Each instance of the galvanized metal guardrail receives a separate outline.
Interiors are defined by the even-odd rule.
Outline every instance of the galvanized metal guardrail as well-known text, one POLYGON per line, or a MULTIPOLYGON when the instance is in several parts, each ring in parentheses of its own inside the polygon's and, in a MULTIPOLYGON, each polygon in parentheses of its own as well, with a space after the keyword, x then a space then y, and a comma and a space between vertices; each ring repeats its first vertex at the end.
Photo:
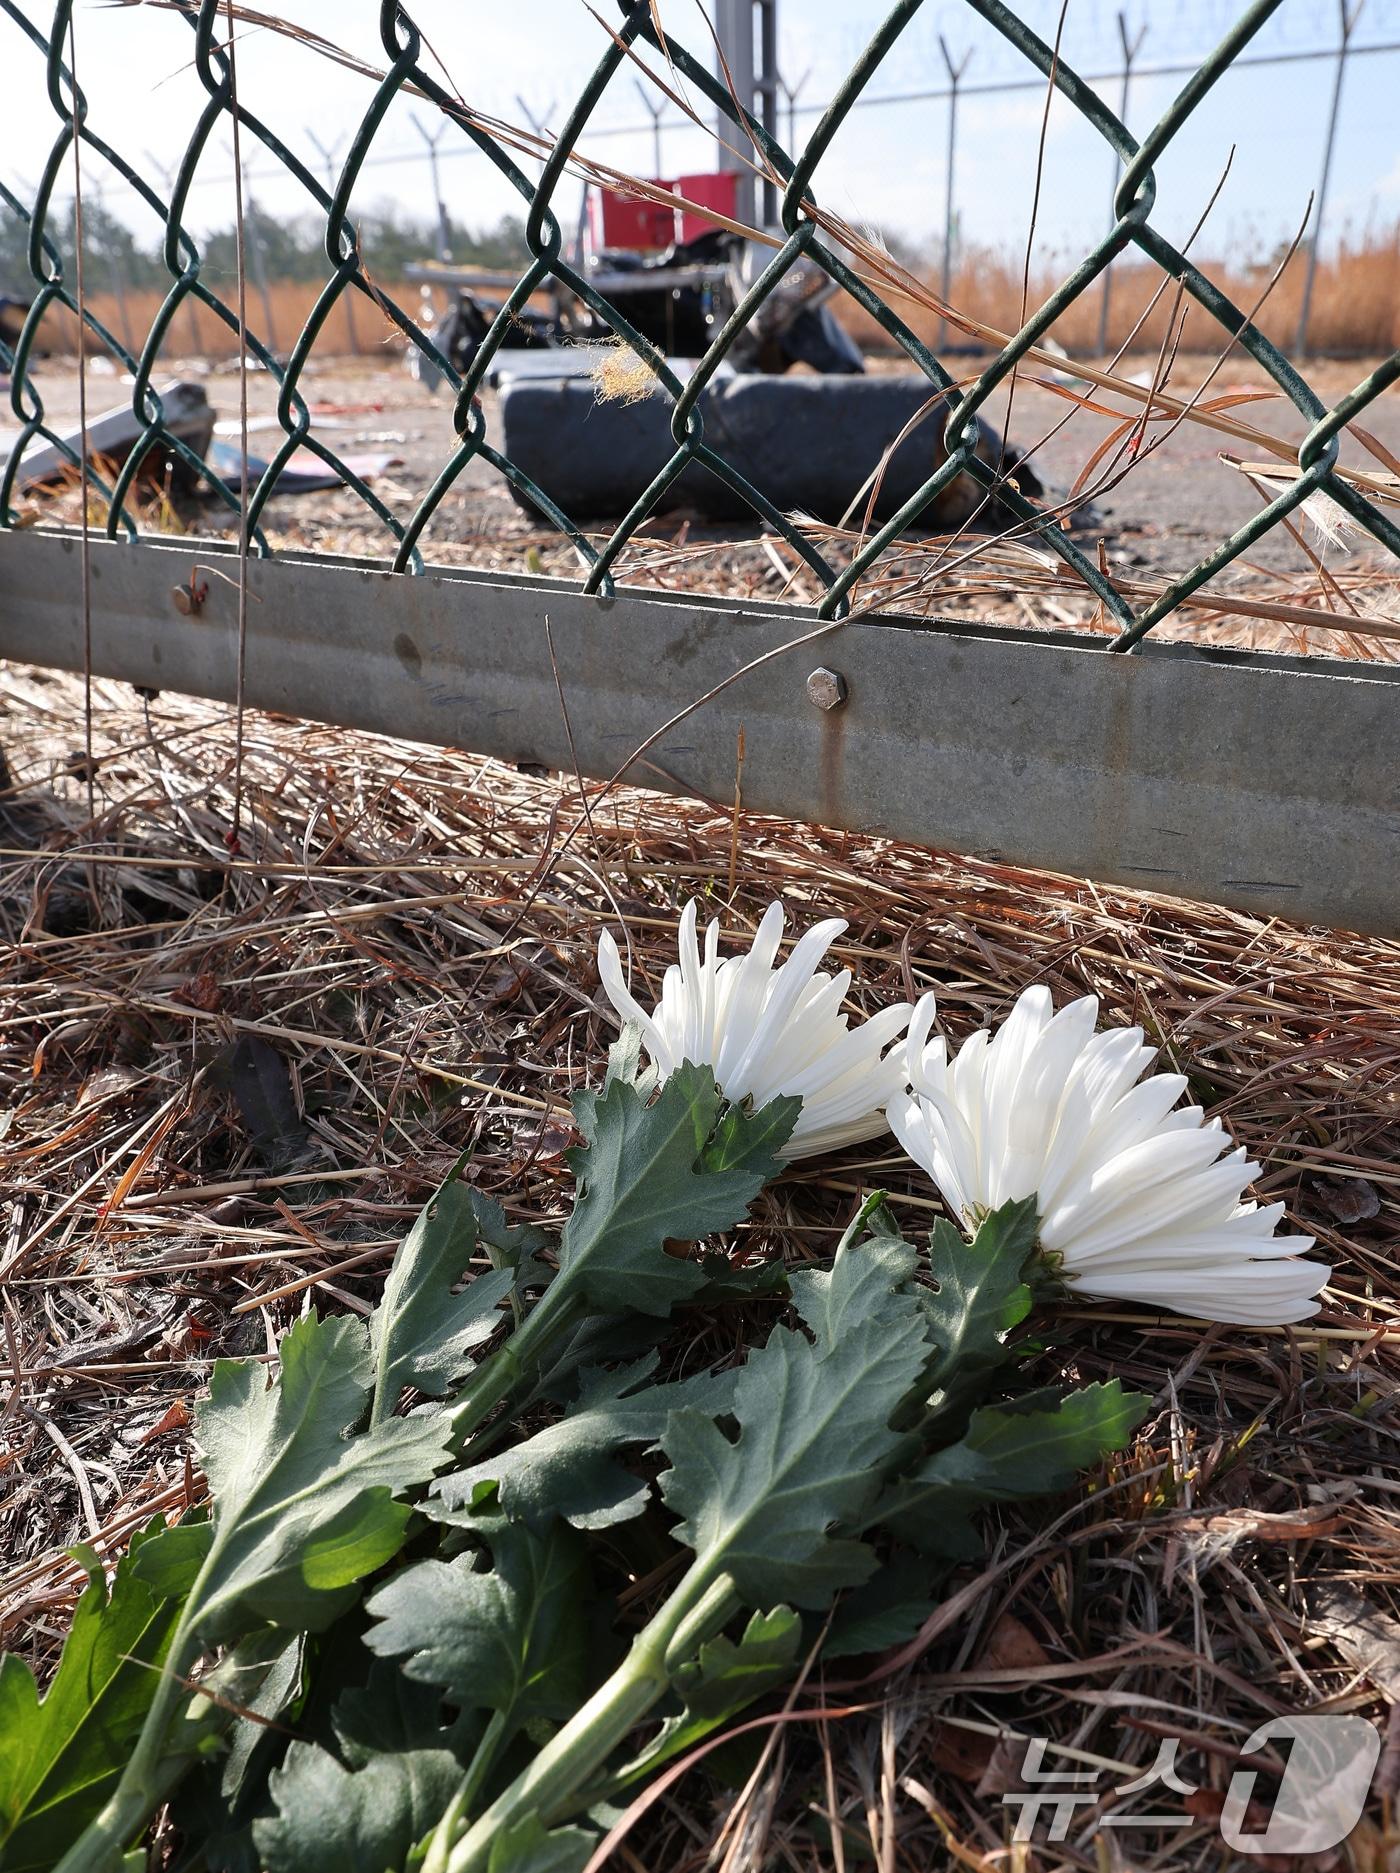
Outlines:
MULTIPOLYGON (((733 803, 740 730, 744 810, 786 815, 1292 918, 1384 933, 1399 928, 1400 812, 1394 755, 1400 667, 1269 656, 1150 640, 1140 657, 1113 657, 1073 633, 1010 631, 921 618, 819 623, 802 607, 626 593, 586 594, 564 581, 439 569, 410 579, 351 560, 281 555, 248 563, 243 695, 248 704, 516 760, 733 803)), ((31 530, 6 543, 0 641, 11 656, 102 675, 232 702, 239 688, 239 598, 233 549, 176 543, 97 544, 90 555, 90 642, 74 599, 82 551, 71 535, 31 530)))
POLYGON ((55 539, 9 532, 23 451, 41 437, 80 465, 48 420, 30 365, 45 312, 63 304, 129 369, 142 438, 103 496, 108 547, 92 556, 92 669, 226 695, 226 595, 213 590, 198 621, 147 608, 172 586, 167 548, 140 545, 130 500, 137 463, 154 444, 202 469, 170 429, 155 382, 179 307, 193 297, 237 333, 239 315, 210 284, 186 222, 189 191, 213 135, 229 121, 285 166, 326 219, 327 284, 285 360, 250 331, 246 347, 278 383, 282 441, 247 493, 210 475, 217 497, 243 518, 251 552, 247 700, 534 759, 559 757, 555 679, 541 680, 536 620, 545 596, 588 697, 587 772, 609 772, 609 757, 778 634, 845 616, 853 586, 954 479, 968 474, 1070 567, 1119 629, 1108 644, 888 619, 847 625, 841 645, 850 703, 820 720, 787 665, 766 664, 697 723, 688 754, 669 742, 677 782, 727 791, 731 728, 763 716, 745 774, 749 802, 1297 916, 1392 929, 1397 808, 1388 772, 1397 690, 1384 671, 1170 648, 1136 659, 1154 626, 1315 494, 1323 494, 1400 562, 1400 527, 1337 466, 1342 431, 1400 377, 1398 352, 1329 407, 1255 323, 1153 225, 1154 165, 1283 0, 1254 0, 1140 143, 1094 91, 1002 0, 965 1, 1094 127, 1123 165, 1112 227, 966 389, 837 247, 812 185, 832 140, 922 5, 897 0, 799 154, 787 151, 683 42, 660 34, 650 0, 629 0, 534 182, 503 139, 433 77, 409 6, 386 0, 378 8, 385 67, 331 190, 235 94, 235 76, 220 35, 228 0, 193 0, 163 16, 193 30, 194 63, 207 98, 167 197, 94 128, 65 63, 74 0, 59 0, 42 22, 18 0, 0 2, 31 43, 55 116, 55 139, 32 202, 0 183, 0 205, 27 222, 34 301, 9 362, 20 442, 0 478, 0 653, 72 664, 74 583, 44 589, 70 549, 55 539), (1154 261, 1262 368, 1307 425, 1295 476, 1247 523, 1139 608, 1061 527, 977 451, 977 415, 1064 311, 1130 247, 1154 261), (781 185, 779 245, 686 381, 570 259, 554 197, 595 111, 634 47, 649 49, 734 123, 736 138, 781 185), (735 469, 705 430, 700 399, 740 334, 800 258, 815 264, 878 323, 946 404, 946 456, 907 502, 842 565, 735 469), (633 352, 671 403, 672 455, 645 493, 602 541, 592 539, 493 443, 478 395, 517 312, 551 278, 577 297, 633 352), (531 256, 465 373, 368 276, 349 202, 390 103, 405 92, 432 103, 521 195, 531 256), (454 387, 458 445, 410 515, 398 516, 317 431, 300 379, 319 333, 344 294, 365 294, 454 387), (813 613, 627 597, 618 589, 618 558, 665 490, 694 463, 722 478, 819 578, 824 595, 813 613), (74 141, 125 179, 163 220, 170 289, 138 354, 128 351, 79 298, 49 223, 74 141), (571 539, 583 571, 573 587, 427 574, 421 540, 445 496, 473 460, 490 466, 571 539), (308 449, 341 475, 392 542, 391 575, 268 561, 262 519, 279 474, 297 449, 308 449), (482 639, 481 594, 497 618, 519 617, 523 631, 482 639))

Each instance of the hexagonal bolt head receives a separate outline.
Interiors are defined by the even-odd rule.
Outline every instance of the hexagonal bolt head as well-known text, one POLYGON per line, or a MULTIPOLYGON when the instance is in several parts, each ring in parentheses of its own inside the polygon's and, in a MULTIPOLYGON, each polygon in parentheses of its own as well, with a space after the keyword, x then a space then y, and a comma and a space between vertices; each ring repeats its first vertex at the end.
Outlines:
POLYGON ((188 584, 178 584, 172 588, 171 597, 176 610, 187 616, 196 615, 200 610, 208 594, 207 582, 200 580, 193 573, 188 584))
POLYGON ((818 707, 827 711, 837 708, 846 701, 848 694, 846 681, 841 674, 822 665, 811 672, 807 678, 806 689, 809 700, 818 707))

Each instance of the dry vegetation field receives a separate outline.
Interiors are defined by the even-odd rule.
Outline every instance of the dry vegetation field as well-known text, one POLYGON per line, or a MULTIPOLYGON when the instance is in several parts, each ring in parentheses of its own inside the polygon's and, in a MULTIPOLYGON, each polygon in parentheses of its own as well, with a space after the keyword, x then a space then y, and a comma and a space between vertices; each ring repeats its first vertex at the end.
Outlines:
MULTIPOLYGON (((1320 258, 1309 314, 1309 344, 1322 357, 1385 355, 1400 346, 1400 234, 1392 233, 1320 258)), ((1068 254, 1056 267, 1037 262, 1024 292, 1022 258, 993 250, 965 253, 955 271, 951 300, 963 316, 999 330, 1015 330, 1022 321, 1022 298, 1031 311, 1045 301, 1075 263, 1068 254)), ((1304 277, 1304 258, 1295 254, 1275 283, 1273 267, 1262 265, 1241 269, 1229 262, 1201 261, 1204 272, 1237 306, 1256 315, 1259 326, 1284 352, 1291 352, 1296 338, 1304 277)), ((1160 293, 1162 272, 1150 262, 1121 259, 1112 266, 1108 349, 1156 350, 1167 339, 1174 295, 1160 293)), ((1064 313, 1050 333, 1072 355, 1092 359, 1098 343, 1101 291, 1096 285, 1064 313)), ((1188 353, 1210 351, 1219 343, 1219 326, 1194 305, 1187 313, 1179 347, 1188 353)), ((924 338, 933 339, 938 322, 922 312, 910 321, 924 338)), ((851 319, 863 342, 873 322, 851 319)))
MULTIPOLYGON (((1400 232, 1391 231, 1321 258, 1310 308, 1309 333, 1313 351, 1323 357, 1383 356, 1400 346, 1400 232)), ((964 252, 954 273, 951 302, 966 319, 998 332, 1010 332, 1053 291, 1073 263, 1037 262, 1026 290, 1021 257, 989 248, 964 252)), ((1287 352, 1295 340, 1303 282, 1303 258, 1296 254, 1275 283, 1269 266, 1237 267, 1227 262, 1206 261, 1204 270, 1235 303, 1257 313, 1261 329, 1287 352)), ((1155 350, 1167 336, 1173 296, 1160 294, 1161 272, 1149 262, 1122 259, 1114 265, 1107 340, 1110 349, 1155 350)), ((317 350, 324 356, 374 355, 385 345, 397 350, 401 338, 360 298, 348 316, 343 301, 332 309, 317 350)), ((206 307, 189 301, 177 312, 168 349, 217 359, 237 356, 237 334, 206 307)), ((93 314, 135 351, 164 297, 150 290, 128 291, 123 305, 111 290, 88 292, 93 314)), ((319 288, 310 282, 273 282, 269 291, 274 336, 282 350, 289 347, 316 303, 319 288)), ((1098 342, 1100 294, 1095 288, 1057 320, 1050 335, 1075 356, 1093 358, 1098 342)), ((1194 308, 1188 313, 1179 348, 1187 352, 1210 351, 1220 330, 1208 316, 1194 308)), ((884 349, 889 341, 873 320, 849 303, 840 315, 863 346, 884 349)), ((72 320, 60 312, 51 315, 45 342, 67 355, 74 349, 72 320)), ((939 330, 938 318, 926 309, 906 304, 899 308, 920 337, 932 343, 939 330)), ((375 282, 403 307, 416 306, 420 289, 409 282, 384 277, 375 282)), ((260 333, 265 323, 261 295, 249 286, 249 321, 260 333)), ((231 284, 211 279, 209 283, 228 297, 231 284)), ((924 268, 923 277, 936 288, 937 271, 924 268)))

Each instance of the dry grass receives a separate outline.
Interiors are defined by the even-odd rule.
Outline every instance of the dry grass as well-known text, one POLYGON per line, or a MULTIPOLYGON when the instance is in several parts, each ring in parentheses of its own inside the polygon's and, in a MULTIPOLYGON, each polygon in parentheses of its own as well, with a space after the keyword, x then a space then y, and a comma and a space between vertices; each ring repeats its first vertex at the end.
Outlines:
MULTIPOLYGON (((1393 662, 1400 658, 1400 585, 1381 549, 1372 549, 1338 572, 1288 577, 1247 565, 1211 582, 1153 628, 1158 641, 1182 640, 1281 653, 1322 655, 1348 661, 1393 662)), ((999 623, 1025 629, 1068 629, 1095 637, 1114 637, 1119 629, 1076 576, 1036 541, 968 532, 896 539, 853 589, 854 615, 890 613, 999 623)), ((684 542, 644 536, 634 540, 618 563, 638 589, 710 591, 729 596, 818 599, 815 581, 790 551, 784 561, 770 537, 751 544, 687 537, 684 542)), ((805 530, 835 567, 842 568, 865 542, 861 531, 807 521, 805 530)), ((1116 575, 1116 588, 1134 604, 1142 607, 1166 590, 1170 574, 1151 570, 1116 575)), ((540 535, 533 548, 542 559, 551 542, 540 535)), ((572 570, 556 551, 561 572, 572 570)))
MULTIPOLYGON (((731 815, 716 806, 622 791, 595 805, 593 834, 559 865, 545 865, 578 806, 574 781, 528 777, 482 759, 263 716, 245 723, 239 850, 231 851, 235 730, 227 709, 95 683, 95 822, 88 821, 81 680, 0 668, 0 735, 12 768, 0 794, 0 1067, 9 1115, 0 1123, 0 1258, 6 1329, 0 1626, 10 1647, 51 1659, 80 1578, 63 1548, 81 1537, 111 1556, 145 1515, 178 1513, 199 1489, 187 1427, 214 1355, 265 1357, 303 1307, 364 1309, 410 1216, 461 1150, 479 1183, 529 1215, 561 1207, 569 1090, 597 1074, 608 1038, 592 957, 600 924, 625 916, 639 973, 654 985, 688 893, 707 894, 736 933, 776 894, 805 922, 818 905, 845 913, 861 1009, 932 985, 954 1036, 999 1015, 1027 982, 1101 996, 1107 1021, 1141 1021, 1264 1167, 1259 1193, 1283 1199, 1337 1267, 1319 1326, 1271 1334, 1212 1328, 1107 1306, 1066 1313, 1040 1376, 1121 1377, 1158 1400, 1134 1454, 1092 1493, 990 1526, 987 1567, 965 1573, 917 1659, 803 1687, 787 1724, 750 1731, 738 1803, 698 1768, 664 1794, 614 1859, 629 1869, 1219 1866, 1220 1842, 1205 1822, 1180 1836, 1101 1829, 1083 1811, 1061 1847, 1007 1848, 1023 1734, 1043 1734, 1127 1773, 1171 1735, 1207 1818, 1249 1729, 1272 1713, 1316 1706, 1364 1711, 1391 1739, 1350 1864, 1378 1870, 1397 1846, 1387 1818, 1400 1771, 1394 1465, 1400 1332, 1393 1250, 1400 1207, 1400 948, 776 821, 741 817, 731 890, 731 815), (237 1037, 254 1035, 281 1065, 293 1111, 283 1140, 258 1145, 220 1077, 237 1037)), ((747 1232, 748 1245, 798 1261, 827 1253, 860 1188, 887 1183, 914 1231, 933 1213, 931 1192, 894 1151, 869 1147, 844 1161, 805 1166, 770 1189, 747 1232)))
MULTIPOLYGON (((1396 229, 1319 261, 1309 318, 1309 341, 1316 354, 1343 356, 1382 356, 1400 347, 1400 231, 1396 229)), ((1108 348, 1158 349, 1165 343, 1175 307, 1174 291, 1165 294, 1147 311, 1164 278, 1159 266, 1130 254, 1113 263, 1108 348)), ((986 248, 964 253, 954 274, 950 302, 969 319, 1012 333, 1021 325, 1023 257, 986 248)), ((1291 356, 1296 338, 1306 261, 1300 252, 1294 255, 1256 317, 1260 328, 1291 356)), ((1073 356, 1091 358, 1097 354, 1102 288, 1097 282, 1056 321, 1049 334, 1073 356)), ((1253 309, 1269 282, 1273 266, 1239 266, 1203 258, 1200 268, 1241 310, 1253 309)), ((1212 353, 1222 345, 1222 327, 1191 301, 1178 348, 1185 353, 1212 353)), ((1034 267, 1027 303, 1033 309, 1043 303, 1082 258, 1066 253, 1034 267)), ((873 346, 889 342, 870 317, 852 309, 844 318, 861 343, 873 346)), ((935 312, 898 307, 921 338, 933 344, 940 324, 935 312)), ((931 269, 920 274, 936 290, 938 277, 931 269)))
MULTIPOLYGON (((370 359, 386 351, 396 360, 406 343, 397 326, 360 291, 342 294, 330 310, 316 342, 317 357, 363 356, 370 359)), ((249 329, 271 347, 280 356, 289 352, 322 292, 323 283, 295 281, 270 282, 266 302, 251 280, 246 291, 249 329)), ((166 358, 232 359, 239 355, 237 330, 195 299, 187 298, 177 311, 162 349, 166 358)), ((112 291, 88 291, 83 299, 91 314, 137 355, 166 294, 150 289, 129 289, 120 301, 112 291)), ((56 356, 76 356, 76 318, 60 305, 45 315, 41 345, 56 356)), ((408 313, 419 308, 421 288, 413 282, 375 277, 375 286, 408 313)), ((236 280, 212 275, 203 282, 232 308, 236 305, 236 280)), ((500 289, 486 288, 487 297, 501 298, 500 289)), ((529 304, 543 308, 545 302, 537 296, 529 304)))
MULTIPOLYGON (((348 311, 344 294, 331 309, 317 343, 318 356, 373 355, 388 343, 400 350, 405 342, 395 326, 361 293, 348 311)), ((238 357, 238 331, 196 300, 188 297, 179 307, 163 347, 165 357, 223 359, 238 357)), ((122 302, 111 290, 86 292, 84 302, 90 312, 136 356, 166 295, 151 289, 128 289, 122 302)), ((281 281, 269 284, 272 349, 283 354, 289 351, 323 291, 318 283, 281 281)), ((42 345, 55 355, 71 356, 76 354, 76 318, 58 306, 45 315, 42 345)), ((248 324, 256 336, 267 341, 269 322, 260 293, 250 281, 247 291, 248 324)), ((384 290, 407 310, 418 304, 419 289, 409 282, 384 282, 384 290)), ((236 281, 211 277, 204 282, 232 307, 236 304, 236 281)))
MULTIPOLYGON (((1324 259, 1319 266, 1310 314, 1310 343, 1315 353, 1336 356, 1381 356, 1400 348, 1400 230, 1324 259)), ((953 278, 952 303, 962 315, 1000 331, 1013 332, 1021 325, 1022 261, 1011 252, 986 249, 964 254, 953 278)), ((1152 262, 1125 257, 1115 264, 1108 331, 1110 351, 1131 343, 1139 351, 1159 348, 1166 338, 1175 300, 1169 292, 1143 317, 1164 276, 1152 262)), ((382 349, 401 350, 404 342, 396 327, 363 296, 355 293, 350 313, 343 296, 333 308, 316 346, 318 356, 373 355, 382 349)), ((169 356, 235 357, 237 333, 206 308, 191 301, 178 311, 165 346, 169 356)), ((156 291, 128 291, 124 310, 111 291, 86 294, 90 311, 132 349, 138 349, 164 296, 156 291)), ((1296 337, 1305 261, 1296 254, 1257 317, 1264 332, 1290 354, 1296 337)), ((313 283, 275 282, 268 288, 276 349, 288 350, 316 302, 320 288, 313 283)), ((1096 285, 1058 320, 1049 334, 1072 355, 1088 359, 1097 355, 1101 289, 1096 285)), ((1244 268, 1207 260, 1202 269, 1238 306, 1249 310, 1265 289, 1271 269, 1263 266, 1244 268)), ((1222 329, 1208 314, 1192 304, 1177 346, 1185 355, 1219 350, 1222 329)), ((835 307, 860 344, 878 352, 889 346, 888 336, 869 316, 838 295, 835 307)), ((1044 301, 1079 260, 1067 253, 1033 272, 1028 303, 1033 309, 1044 301)), ((58 355, 75 352, 74 320, 60 308, 46 322, 44 341, 58 355)), ((922 339, 934 344, 940 327, 936 312, 904 302, 896 307, 922 339)), ((404 309, 418 305, 420 289, 412 283, 387 279, 376 283, 404 309)), ((263 337, 267 322, 261 297, 249 284, 249 324, 263 337)), ((207 282, 232 300, 233 281, 207 282)), ((922 269, 919 275, 937 290, 936 270, 922 269)))

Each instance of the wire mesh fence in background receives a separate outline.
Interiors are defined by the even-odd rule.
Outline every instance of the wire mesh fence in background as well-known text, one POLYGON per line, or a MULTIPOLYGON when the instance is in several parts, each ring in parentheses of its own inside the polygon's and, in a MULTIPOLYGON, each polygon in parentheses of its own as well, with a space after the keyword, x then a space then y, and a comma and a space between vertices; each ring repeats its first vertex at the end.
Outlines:
MULTIPOLYGON (((302 126, 270 126, 238 99, 232 24, 268 22, 223 0, 171 4, 162 17, 196 67, 206 100, 177 168, 156 187, 133 156, 96 133, 70 69, 75 41, 73 0, 59 0, 52 13, 0 0, 33 49, 32 73, 14 65, 8 82, 46 84, 55 134, 37 186, 25 199, 0 180, 0 208, 25 224, 32 302, 3 360, 19 435, 0 479, 0 527, 17 524, 16 488, 26 450, 42 441, 90 478, 108 536, 136 538, 132 480, 152 446, 202 477, 245 527, 252 551, 268 553, 267 503, 292 456, 307 450, 353 490, 373 524, 390 537, 395 570, 421 571, 429 525, 470 464, 486 465, 573 543, 585 592, 612 592, 623 552, 680 477, 698 466, 721 480, 820 581, 819 617, 844 616, 856 586, 895 539, 962 476, 1009 515, 1013 532, 1056 553, 1118 628, 1111 648, 1128 651, 1192 594, 1308 501, 1324 500, 1400 562, 1400 529, 1386 509, 1393 460, 1371 475, 1339 466, 1341 435, 1400 375, 1398 351, 1328 407, 1284 351, 1155 225, 1155 163, 1192 129, 1193 113, 1284 1, 1255 0, 1186 81, 1159 121, 1139 142, 1094 88, 1001 0, 967 0, 968 9, 1002 37, 1035 82, 1058 89, 1121 165, 1110 227, 968 385, 895 307, 908 301, 909 276, 820 204, 820 169, 832 142, 920 12, 920 0, 901 0, 871 37, 800 151, 742 108, 711 69, 711 46, 690 49, 659 22, 651 0, 622 5, 603 51, 552 141, 542 141, 539 177, 525 173, 532 144, 476 113, 441 83, 410 9, 388 0, 378 9, 383 58, 368 106, 340 158, 313 172, 289 145, 302 126), (1295 468, 1258 513, 1145 603, 1135 604, 1050 509, 1023 493, 995 453, 987 460, 978 417, 1021 368, 1045 357, 1041 342, 1068 308, 1104 290, 1108 267, 1123 255, 1137 255, 1217 326, 1221 348, 1248 354, 1297 413, 1305 430, 1295 468), (820 269, 928 382, 929 420, 944 436, 918 489, 839 563, 819 536, 741 472, 705 421, 705 396, 741 338, 800 263, 820 269), (770 253, 693 368, 683 376, 573 254, 559 200, 567 173, 601 173, 578 149, 609 87, 632 84, 639 55, 686 84, 733 123, 731 136, 778 199, 777 225, 757 233, 770 253), (372 277, 349 205, 392 103, 403 96, 437 113, 519 193, 530 259, 463 371, 372 277), (662 468, 606 535, 589 535, 495 440, 479 393, 515 322, 546 285, 567 293, 636 360, 654 395, 669 399, 671 451, 662 468), (397 513, 318 430, 301 381, 314 347, 358 304, 363 318, 393 329, 452 385, 457 445, 411 512, 397 513), (244 151, 280 163, 324 219, 326 275, 308 317, 284 356, 259 324, 259 281, 247 281, 244 324, 229 296, 214 289, 189 224, 190 189, 234 118, 244 151), (174 430, 156 382, 194 308, 222 325, 276 384, 280 441, 255 482, 221 479, 174 430), (142 341, 98 318, 56 235, 61 179, 85 186, 121 180, 161 219, 168 290, 142 341), (88 344, 114 354, 128 372, 140 436, 116 475, 104 478, 47 419, 34 367, 42 323, 59 306, 81 322, 88 344)), ((1154 416, 1181 411, 1156 382, 1137 401, 1154 416)))

